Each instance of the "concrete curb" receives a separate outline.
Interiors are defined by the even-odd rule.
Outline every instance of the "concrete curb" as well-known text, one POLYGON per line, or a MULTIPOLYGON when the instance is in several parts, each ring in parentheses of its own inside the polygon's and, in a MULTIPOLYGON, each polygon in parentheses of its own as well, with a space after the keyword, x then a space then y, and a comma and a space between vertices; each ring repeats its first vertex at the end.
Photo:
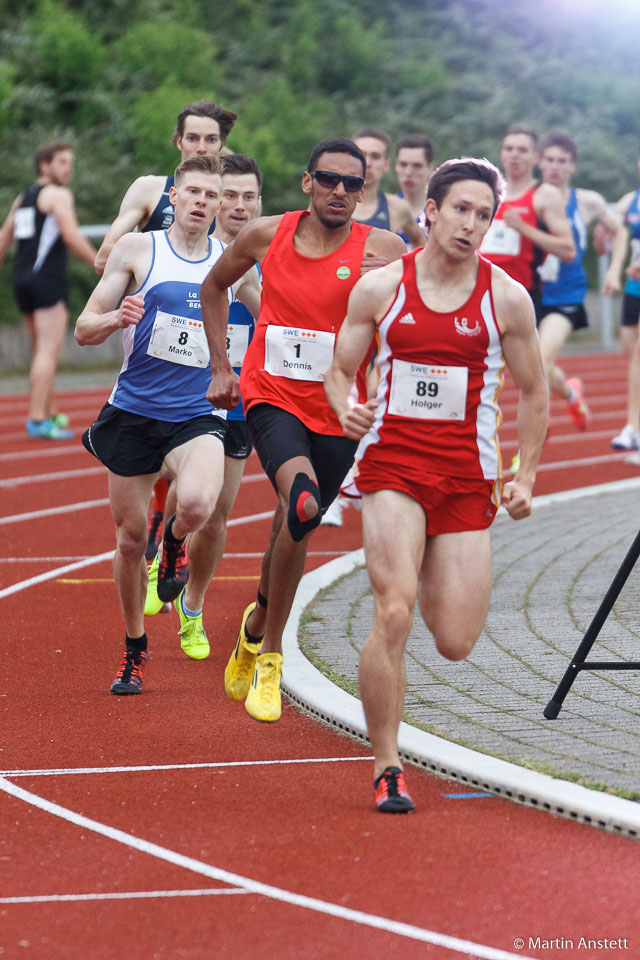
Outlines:
MULTIPOLYGON (((600 792, 492 757, 422 731, 403 722, 399 731, 400 753, 404 760, 438 775, 502 796, 514 801, 635 838, 640 837, 640 805, 628 800, 600 792)), ((320 591, 364 564, 364 550, 358 550, 346 556, 340 557, 304 576, 300 584, 283 637, 284 669, 283 690, 294 703, 329 725, 368 743, 366 724, 361 701, 332 683, 302 653, 298 644, 299 623, 305 609, 320 591)), ((640 486, 640 478, 535 498, 534 510, 559 502, 640 486)))

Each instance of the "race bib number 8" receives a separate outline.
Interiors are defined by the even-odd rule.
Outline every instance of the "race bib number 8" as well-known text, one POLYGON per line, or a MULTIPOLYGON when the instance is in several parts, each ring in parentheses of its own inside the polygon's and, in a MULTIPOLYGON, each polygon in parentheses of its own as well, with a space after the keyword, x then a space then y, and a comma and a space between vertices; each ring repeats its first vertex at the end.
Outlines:
POLYGON ((461 421, 465 418, 468 378, 468 367, 445 367, 436 365, 420 364, 394 359, 392 366, 392 376, 388 412, 393 415, 424 420, 442 420, 461 421))
POLYGON ((187 318, 157 310, 153 328, 147 350, 148 355, 171 362, 196 367, 208 367, 210 358, 208 346, 202 322, 194 318, 187 318))
POLYGON ((265 338, 265 371, 271 375, 290 379, 322 382, 333 358, 335 335, 331 332, 268 325, 265 338))
POLYGON ((494 220, 482 241, 480 253, 486 253, 511 256, 519 256, 521 249, 521 234, 516 230, 508 226, 501 220, 494 220))
POLYGON ((241 367, 248 348, 250 327, 246 324, 228 324, 226 338, 226 349, 229 362, 232 367, 241 367))

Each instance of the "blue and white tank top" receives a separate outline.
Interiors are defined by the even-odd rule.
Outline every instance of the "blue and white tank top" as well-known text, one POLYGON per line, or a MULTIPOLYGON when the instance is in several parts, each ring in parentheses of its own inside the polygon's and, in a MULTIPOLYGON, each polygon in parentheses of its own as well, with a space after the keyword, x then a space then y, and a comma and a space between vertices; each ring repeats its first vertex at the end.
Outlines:
MULTIPOLYGON (((631 236, 631 261, 640 256, 640 187, 634 193, 632 199, 625 216, 625 222, 629 225, 631 236)), ((626 293, 640 298, 640 281, 628 278, 624 289, 626 293)))
POLYGON ((211 378, 209 363, 209 351, 202 321, 200 298, 200 286, 210 269, 223 252, 225 246, 217 239, 209 238, 209 252, 205 258, 195 261, 185 259, 174 250, 168 232, 156 231, 150 233, 153 245, 151 266, 143 283, 134 293, 143 295, 145 304, 144 314, 139 324, 123 329, 124 362, 109 400, 114 406, 142 416, 170 422, 181 422, 200 415, 213 413, 226 419, 226 410, 214 410, 205 397, 211 378))
POLYGON ((579 209, 576 188, 570 188, 568 201, 565 208, 567 218, 571 226, 577 256, 569 263, 563 263, 556 255, 548 254, 539 270, 540 275, 543 280, 541 301, 543 305, 564 305, 583 304, 587 290, 587 279, 582 263, 587 248, 587 229, 579 209))

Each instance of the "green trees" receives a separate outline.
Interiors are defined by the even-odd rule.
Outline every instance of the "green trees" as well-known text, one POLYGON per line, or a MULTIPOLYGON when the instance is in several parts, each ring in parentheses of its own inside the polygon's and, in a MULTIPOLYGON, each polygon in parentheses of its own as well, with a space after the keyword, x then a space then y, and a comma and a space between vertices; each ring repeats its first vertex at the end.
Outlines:
MULTIPOLYGON (((635 184, 640 127, 636 105, 640 66, 637 58, 638 32, 631 9, 625 14, 619 0, 611 0, 605 11, 588 4, 570 5, 548 0, 512 0, 508 5, 491 0, 318 0, 66 0, 25 0, 18 6, 0 2, 4 28, 0 36, 0 154, 3 176, 0 186, 0 213, 7 210, 15 194, 32 180, 31 156, 37 143, 57 137, 74 142, 78 162, 74 185, 81 222, 110 222, 128 184, 141 173, 166 173, 178 159, 170 140, 177 112, 190 100, 205 98, 220 101, 241 115, 228 146, 257 157, 265 176, 264 211, 271 214, 300 204, 299 178, 312 146, 325 136, 349 135, 362 126, 380 126, 394 138, 410 132, 426 132, 435 142, 437 160, 464 153, 484 154, 496 162, 503 128, 517 119, 530 123, 542 132, 552 126, 565 127, 580 143, 579 182, 614 199, 635 184)), ((0 275, 3 303, 0 322, 13 318, 6 266, 0 275)), ((87 289, 95 281, 87 267, 77 267, 87 289)))

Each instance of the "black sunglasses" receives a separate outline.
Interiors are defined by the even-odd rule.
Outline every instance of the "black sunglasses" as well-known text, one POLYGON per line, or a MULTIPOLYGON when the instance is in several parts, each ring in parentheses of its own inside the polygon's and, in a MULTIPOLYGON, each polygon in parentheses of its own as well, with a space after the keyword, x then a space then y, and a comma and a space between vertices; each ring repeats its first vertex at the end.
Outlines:
POLYGON ((320 186, 329 189, 335 189, 341 181, 346 191, 350 193, 358 192, 364 187, 365 178, 352 175, 341 175, 334 172, 322 170, 315 170, 310 172, 310 176, 317 181, 320 186))

